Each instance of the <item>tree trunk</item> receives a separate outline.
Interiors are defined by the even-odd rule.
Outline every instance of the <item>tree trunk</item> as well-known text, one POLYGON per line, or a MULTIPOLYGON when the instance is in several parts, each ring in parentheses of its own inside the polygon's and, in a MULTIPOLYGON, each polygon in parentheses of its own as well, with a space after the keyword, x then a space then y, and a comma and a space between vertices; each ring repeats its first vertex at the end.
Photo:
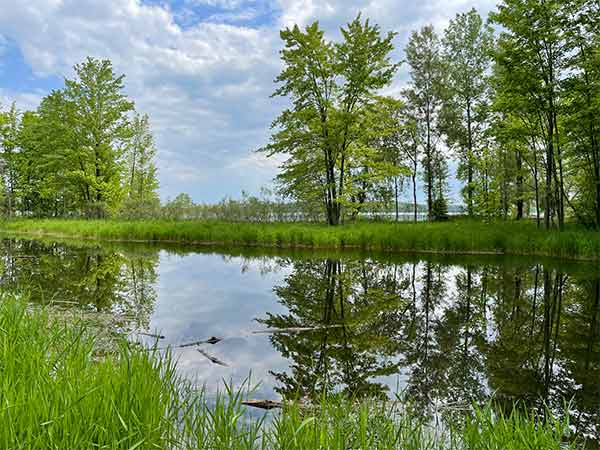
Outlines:
POLYGON ((539 181, 538 179, 539 175, 538 166, 537 153, 535 147, 533 147, 534 165, 534 180, 535 196, 536 216, 536 220, 537 228, 539 228, 541 224, 540 215, 540 202, 539 185, 539 181))
POLYGON ((474 213, 473 196, 473 170, 471 158, 472 158, 473 152, 472 123, 471 125, 471 109, 470 100, 467 103, 467 125, 468 137, 467 162, 467 170, 468 174, 467 181, 467 201, 468 215, 472 217, 474 213))
POLYGON ((418 222, 418 214, 417 195, 416 178, 417 174, 416 171, 417 167, 416 160, 415 158, 415 163, 414 170, 412 175, 413 195, 414 217, 414 222, 418 222))
POLYGON ((517 195, 517 200, 516 204, 517 208, 516 220, 521 220, 524 215, 523 183, 522 164, 522 156, 520 151, 516 151, 516 165, 517 175, 516 179, 517 195))
POLYGON ((552 204, 552 177, 554 170, 554 159, 553 136, 553 132, 554 126, 552 116, 550 114, 549 120, 548 133, 546 145, 546 175, 545 198, 544 225, 547 230, 551 228, 552 204))
POLYGON ((425 162, 426 166, 425 169, 427 181, 427 215, 430 220, 433 214, 433 166, 431 146, 431 118, 429 109, 429 105, 427 105, 427 114, 425 119, 427 123, 427 146, 425 158, 425 162))
POLYGON ((562 153, 559 139, 558 120, 556 111, 553 106, 553 118, 555 130, 554 137, 555 135, 557 153, 558 161, 558 188, 559 192, 558 199, 558 218, 559 230, 564 230, 565 208, 565 200, 564 179, 562 159, 562 153))
POLYGON ((394 177, 395 198, 395 219, 397 223, 399 220, 399 207, 398 188, 398 178, 394 177))

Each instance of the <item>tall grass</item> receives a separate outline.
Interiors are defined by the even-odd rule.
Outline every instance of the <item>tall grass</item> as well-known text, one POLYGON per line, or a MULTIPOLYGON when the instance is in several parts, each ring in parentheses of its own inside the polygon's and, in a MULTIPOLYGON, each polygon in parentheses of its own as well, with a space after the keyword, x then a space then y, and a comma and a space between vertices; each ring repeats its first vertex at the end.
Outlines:
POLYGON ((122 343, 110 357, 99 357, 95 351, 95 339, 82 327, 50 318, 46 310, 29 310, 21 301, 3 295, 0 300, 0 449, 103 449, 166 448, 175 437, 173 425, 178 415, 175 367, 170 358, 147 354, 122 343))
POLYGON ((451 254, 493 254, 549 256, 571 259, 600 260, 600 233, 574 227, 561 232, 538 230, 533 223, 500 222, 490 223, 466 220, 457 220, 443 223, 358 223, 335 227, 313 224, 289 223, 235 223, 204 221, 169 221, 163 220, 131 221, 37 220, 18 220, 0 223, 0 231, 11 234, 22 233, 33 235, 43 235, 119 241, 140 241, 206 244, 220 244, 236 246, 263 246, 289 248, 344 249, 390 252, 433 252, 451 254))
POLYGON ((383 449, 420 450, 431 449, 474 450, 537 449, 552 450, 580 448, 563 442, 569 431, 568 421, 548 420, 515 412, 508 416, 495 413, 491 406, 476 410, 461 427, 442 432, 413 417, 399 402, 353 401, 339 397, 322 399, 321 404, 303 407, 291 403, 267 420, 246 414, 242 405, 244 391, 229 387, 210 401, 177 376, 176 365, 169 354, 162 355, 122 341, 112 353, 100 355, 95 351, 95 337, 78 324, 61 321, 44 309, 34 308, 17 299, 3 295, 0 299, 0 448, 9 450, 24 449, 128 449, 268 450, 383 449))

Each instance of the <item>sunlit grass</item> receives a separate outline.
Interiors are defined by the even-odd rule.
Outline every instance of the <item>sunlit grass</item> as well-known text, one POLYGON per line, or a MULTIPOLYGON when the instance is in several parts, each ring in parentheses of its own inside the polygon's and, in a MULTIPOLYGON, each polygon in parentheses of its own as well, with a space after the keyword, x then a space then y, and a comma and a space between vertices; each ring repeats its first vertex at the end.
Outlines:
POLYGON ((494 254, 548 256, 576 259, 600 259, 600 233, 575 227, 560 232, 540 230, 531 222, 498 222, 488 223, 466 220, 458 220, 441 223, 357 223, 334 227, 324 225, 292 223, 233 223, 202 221, 167 221, 163 220, 133 221, 37 220, 17 220, 0 224, 0 230, 9 233, 24 233, 88 239, 216 244, 239 246, 263 246, 287 248, 350 249, 390 252, 432 252, 452 254, 494 254))
POLYGON ((581 448, 570 440, 568 419, 558 420, 515 412, 509 415, 497 414, 490 405, 472 411, 462 425, 442 431, 413 416, 400 401, 363 400, 357 401, 336 396, 323 399, 318 405, 285 404, 283 411, 272 413, 268 419, 246 414, 241 403, 247 391, 226 386, 224 391, 209 400, 177 375, 176 364, 168 354, 160 354, 123 341, 114 351, 102 354, 96 352, 95 337, 77 323, 62 321, 42 308, 35 308, 12 296, 2 295, 0 301, 0 449, 146 449, 263 450, 386 449, 419 450, 431 449, 476 450, 544 449, 552 450, 581 448))

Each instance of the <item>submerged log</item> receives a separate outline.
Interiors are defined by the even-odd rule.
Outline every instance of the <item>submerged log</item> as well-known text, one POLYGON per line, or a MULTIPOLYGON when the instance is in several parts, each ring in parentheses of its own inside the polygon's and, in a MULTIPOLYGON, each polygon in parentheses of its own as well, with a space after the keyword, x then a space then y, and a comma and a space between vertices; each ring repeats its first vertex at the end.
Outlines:
POLYGON ((165 336, 158 334, 149 333, 145 332, 139 332, 136 334, 146 336, 158 339, 165 339, 165 336))
POLYGON ((242 402, 242 405, 257 408, 268 410, 278 408, 282 408, 283 404, 282 402, 267 400, 248 400, 242 402))
POLYGON ((198 352, 204 356, 213 363, 219 365, 226 367, 230 366, 226 363, 217 358, 212 355, 201 349, 197 349, 198 352))
POLYGON ((205 344, 209 344, 214 345, 221 341, 222 339, 217 337, 211 336, 209 339, 205 340, 196 341, 179 345, 175 348, 183 348, 195 346, 205 344))
POLYGON ((342 327, 343 325, 338 324, 334 325, 323 326, 309 327, 298 327, 280 328, 276 328, 263 330, 253 331, 252 334, 265 334, 288 333, 294 333, 308 331, 315 331, 342 327))

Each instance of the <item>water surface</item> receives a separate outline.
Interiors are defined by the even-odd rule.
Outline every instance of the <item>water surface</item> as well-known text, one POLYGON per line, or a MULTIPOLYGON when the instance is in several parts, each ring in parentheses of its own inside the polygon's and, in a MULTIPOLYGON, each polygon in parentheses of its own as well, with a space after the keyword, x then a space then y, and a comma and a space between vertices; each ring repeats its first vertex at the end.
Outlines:
POLYGON ((0 279, 4 290, 22 290, 26 285, 34 302, 67 301, 70 308, 110 313, 122 331, 148 345, 156 339, 146 334, 163 335, 157 345, 174 348, 182 374, 213 392, 226 380, 239 385, 250 375, 262 384, 254 396, 271 399, 313 396, 323 392, 345 391, 353 395, 393 395, 400 392, 425 416, 441 411, 450 416, 473 402, 484 402, 492 396, 507 407, 517 401, 542 411, 545 404, 561 415, 566 401, 571 401, 572 420, 577 432, 597 440, 600 435, 600 274, 596 266, 548 260, 493 258, 334 254, 228 249, 103 245, 4 239, 1 246, 0 279), (217 336, 219 343, 181 348, 177 346, 217 336))

